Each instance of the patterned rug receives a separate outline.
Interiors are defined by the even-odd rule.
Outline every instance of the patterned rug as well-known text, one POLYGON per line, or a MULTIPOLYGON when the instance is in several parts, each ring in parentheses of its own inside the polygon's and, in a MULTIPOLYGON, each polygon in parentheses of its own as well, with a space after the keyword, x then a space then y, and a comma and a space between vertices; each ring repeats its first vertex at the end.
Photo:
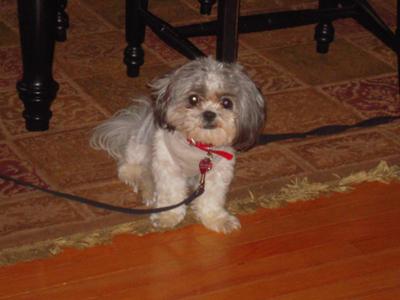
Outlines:
MULTIPOLYGON (((60 91, 52 107, 54 115, 48 132, 26 132, 21 115, 22 105, 16 93, 15 84, 21 73, 19 42, 15 0, 0 0, 0 172, 46 187, 82 195, 110 203, 130 207, 140 206, 140 199, 125 185, 117 180, 115 162, 104 153, 92 150, 87 144, 92 127, 129 104, 132 98, 148 93, 146 82, 187 61, 181 55, 167 47, 148 30, 145 43, 146 60, 139 78, 126 78, 122 57, 124 46, 124 13, 123 0, 71 0, 68 7, 71 23, 67 42, 57 44, 55 59, 55 78, 60 84, 60 91)), ((396 56, 373 36, 351 20, 335 21, 336 37, 329 53, 324 55, 316 53, 313 40, 314 26, 305 26, 289 29, 259 33, 244 34, 240 36, 239 59, 268 100, 269 111, 264 133, 279 134, 306 131, 330 124, 352 124, 375 116, 400 114, 396 68, 396 56)), ((400 122, 366 129, 356 129, 337 135, 288 140, 257 147, 239 156, 234 180, 229 195, 229 208, 236 213, 250 212, 261 206, 272 207, 291 201, 314 198, 322 192, 346 189, 349 184, 376 179, 386 180, 397 178, 400 158, 400 122), (293 199, 288 195, 294 191, 298 195, 293 199)), ((120 232, 146 233, 152 230, 147 219, 112 213, 64 201, 0 180, 0 265, 57 253, 64 246, 89 246, 109 239, 111 235, 120 232)), ((185 24, 204 19, 198 12, 198 2, 193 0, 150 1, 150 9, 174 24, 185 24)), ((242 0, 242 13, 316 7, 316 1, 306 0, 293 1, 289 0, 262 1, 242 0)), ((370 1, 388 24, 393 27, 395 23, 395 1, 388 0, 370 1)), ((215 37, 202 37, 192 39, 205 53, 214 54, 215 37)), ((182 226, 195 221, 189 216, 182 226)))

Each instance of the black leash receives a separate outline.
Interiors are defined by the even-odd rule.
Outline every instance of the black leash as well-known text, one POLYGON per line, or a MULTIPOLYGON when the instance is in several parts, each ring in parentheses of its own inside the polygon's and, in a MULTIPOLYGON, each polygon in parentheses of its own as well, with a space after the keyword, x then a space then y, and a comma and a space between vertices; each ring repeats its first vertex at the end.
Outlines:
MULTIPOLYGON (((145 215, 154 213, 158 213, 174 209, 182 205, 188 205, 203 193, 205 187, 204 178, 201 180, 199 185, 195 191, 182 201, 176 204, 164 207, 143 209, 135 208, 129 208, 117 206, 71 194, 57 191, 42 187, 28 182, 4 175, 0 174, 0 179, 11 182, 21 186, 41 191, 45 193, 71 201, 91 206, 97 208, 121 213, 137 215, 145 215)), ((258 145, 264 145, 273 142, 295 139, 306 138, 312 136, 322 136, 335 134, 356 128, 366 128, 390 123, 396 120, 400 119, 400 116, 381 116, 365 120, 352 125, 330 125, 317 128, 306 132, 300 133, 274 134, 261 135, 258 140, 258 145)))
POLYGON ((0 179, 8 181, 13 182, 18 185, 41 191, 48 194, 68 200, 91 206, 97 208, 121 213, 139 215, 145 215, 154 213, 158 213, 174 209, 182 205, 188 205, 194 200, 201 195, 204 191, 204 182, 201 182, 195 191, 182 201, 176 204, 164 207, 143 209, 135 208, 129 208, 117 206, 98 201, 67 193, 57 191, 46 188, 41 187, 37 185, 33 184, 11 177, 0 174, 0 179))
POLYGON ((312 136, 323 136, 337 134, 344 132, 351 129, 362 128, 367 128, 375 126, 387 124, 399 119, 400 119, 400 115, 398 116, 380 116, 371 118, 351 125, 340 125, 340 124, 324 126, 305 132, 297 132, 281 134, 269 134, 261 135, 258 140, 258 145, 264 145, 272 142, 288 140, 293 139, 303 139, 312 136))

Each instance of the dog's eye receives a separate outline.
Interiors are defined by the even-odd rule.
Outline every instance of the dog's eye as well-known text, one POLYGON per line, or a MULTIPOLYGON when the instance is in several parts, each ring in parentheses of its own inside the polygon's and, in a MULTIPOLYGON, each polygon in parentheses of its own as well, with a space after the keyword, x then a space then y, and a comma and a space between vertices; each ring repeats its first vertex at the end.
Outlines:
POLYGON ((227 109, 232 109, 233 105, 233 102, 231 101, 232 100, 226 97, 222 97, 221 99, 221 103, 224 108, 227 109))
POLYGON ((198 104, 199 100, 198 96, 196 95, 190 95, 188 98, 188 100, 190 104, 190 105, 194 106, 198 104))

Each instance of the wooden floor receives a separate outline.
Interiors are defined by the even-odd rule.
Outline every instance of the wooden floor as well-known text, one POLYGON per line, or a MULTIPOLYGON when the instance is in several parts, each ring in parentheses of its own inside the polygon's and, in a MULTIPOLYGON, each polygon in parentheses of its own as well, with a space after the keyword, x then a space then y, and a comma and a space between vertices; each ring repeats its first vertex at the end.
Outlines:
POLYGON ((363 185, 351 193, 303 203, 297 203, 278 210, 263 210, 255 214, 241 217, 243 227, 241 231, 227 236, 211 233, 197 225, 166 233, 153 234, 142 237, 118 236, 111 245, 83 250, 68 250, 55 258, 0 268, 0 299, 219 299, 364 299, 400 299, 400 183, 388 185, 374 183, 363 185))

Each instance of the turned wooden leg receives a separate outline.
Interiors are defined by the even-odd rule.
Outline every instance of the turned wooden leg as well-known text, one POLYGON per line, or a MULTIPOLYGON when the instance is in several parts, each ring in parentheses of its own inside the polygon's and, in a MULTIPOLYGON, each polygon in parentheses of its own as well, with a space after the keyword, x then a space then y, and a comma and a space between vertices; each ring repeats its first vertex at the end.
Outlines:
POLYGON ((125 34, 126 40, 128 44, 124 52, 124 62, 127 67, 127 75, 130 77, 135 77, 139 75, 139 71, 140 67, 144 62, 144 52, 142 46, 141 46, 144 41, 145 33, 145 23, 139 11, 141 9, 147 10, 148 0, 126 0, 125 34))
POLYGON ((237 60, 238 50, 238 21, 240 4, 240 0, 218 0, 218 12, 217 45, 217 53, 216 58, 221 61, 228 62, 234 62, 237 60))
POLYGON ((200 13, 203 15, 210 15, 212 10, 212 6, 215 4, 216 0, 198 0, 200 4, 200 13))
POLYGON ((396 2, 397 7, 396 11, 397 15, 397 20, 395 36, 396 40, 396 45, 397 63, 398 78, 399 94, 400 92, 400 0, 397 0, 397 4, 396 2))
POLYGON ((58 0, 57 10, 56 29, 56 35, 55 37, 57 41, 61 42, 66 41, 67 37, 67 30, 69 27, 69 19, 68 15, 65 11, 67 4, 67 0, 58 0))
MULTIPOLYGON (((330 43, 334 40, 334 32, 335 34, 334 28, 331 21, 327 20, 321 20, 317 25, 315 29, 315 33, 314 38, 316 41, 316 49, 318 53, 326 53, 328 52, 330 43)), ((337 1, 327 0, 319 0, 319 9, 325 9, 335 7, 337 6, 337 1)))
POLYGON ((20 33, 22 54, 23 72, 22 78, 17 84, 17 88, 21 100, 23 101, 25 109, 23 115, 26 121, 26 128, 33 131, 46 130, 49 128, 49 121, 52 114, 50 110, 51 102, 55 99, 58 88, 58 84, 53 80, 52 73, 52 69, 55 39, 54 34, 56 22, 57 2, 53 0, 38 0, 32 1, 22 0, 18 0, 18 12, 20 33))

